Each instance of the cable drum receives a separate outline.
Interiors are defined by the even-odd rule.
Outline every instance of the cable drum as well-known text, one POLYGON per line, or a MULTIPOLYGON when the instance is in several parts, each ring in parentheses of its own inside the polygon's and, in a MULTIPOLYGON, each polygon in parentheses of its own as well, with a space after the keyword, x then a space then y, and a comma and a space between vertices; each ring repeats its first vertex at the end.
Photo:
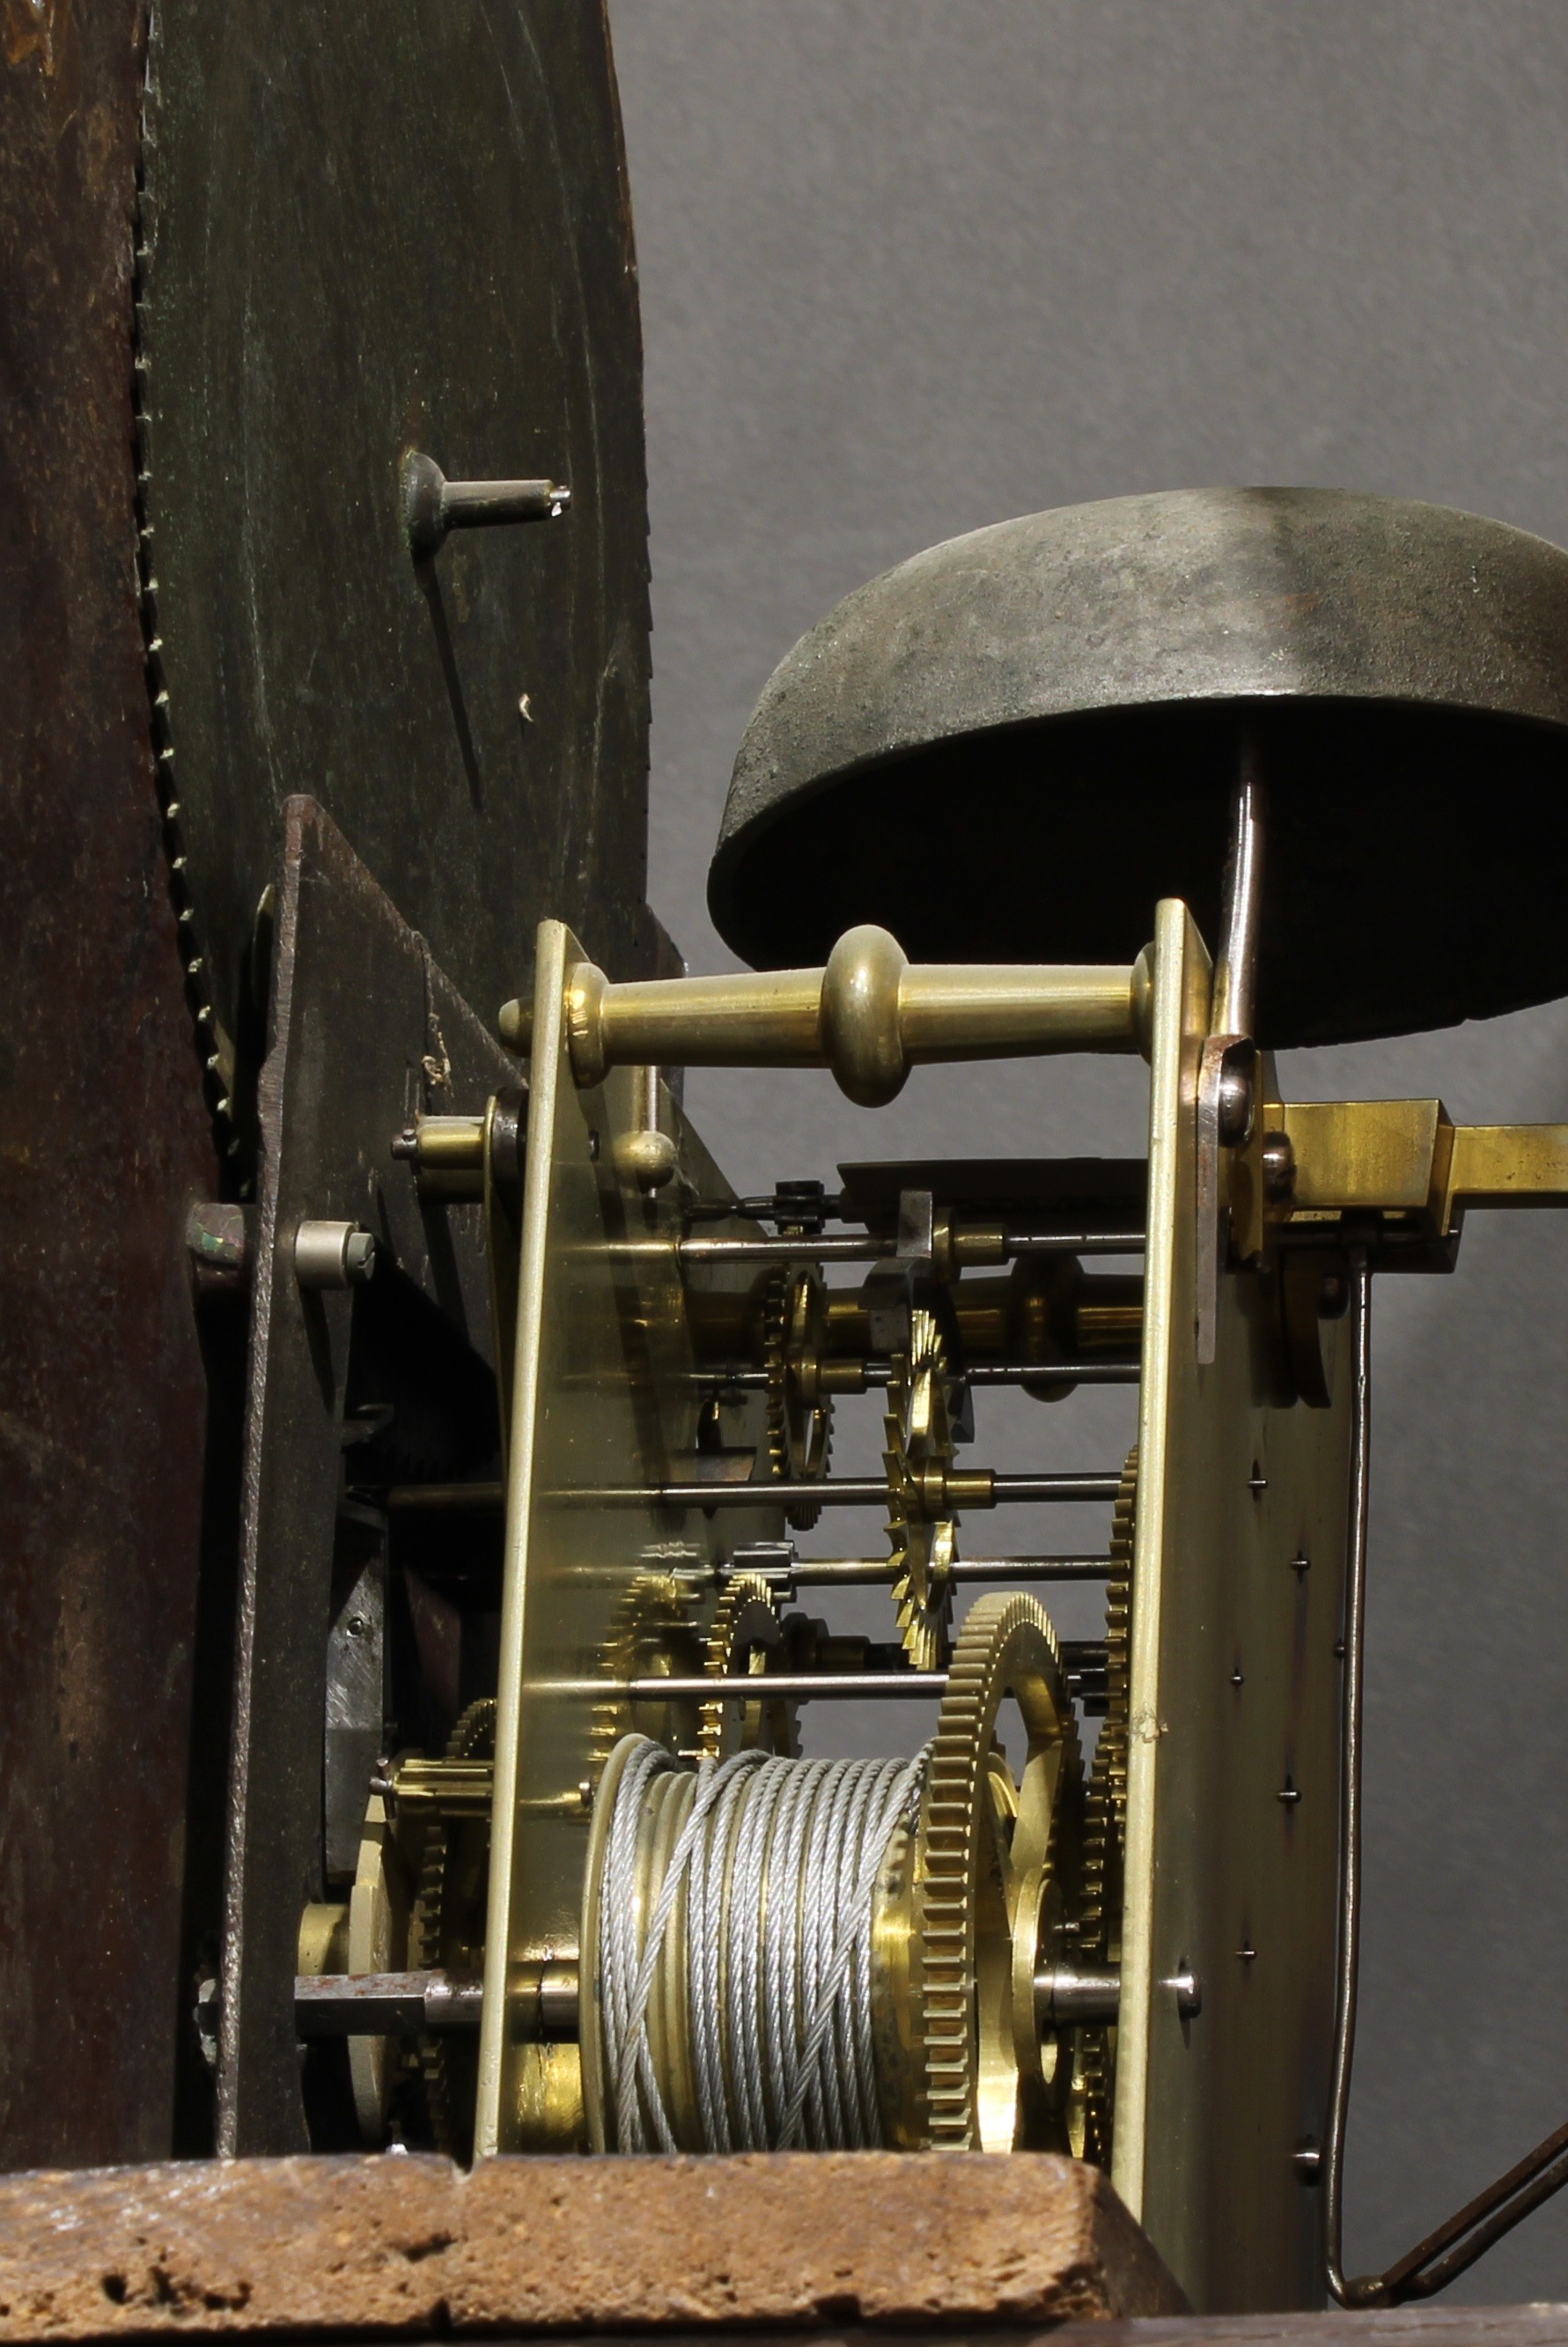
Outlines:
POLYGON ((626 2152, 871 2147, 907 2139, 899 2116, 908 2096, 900 2055, 909 2037, 892 2008, 908 1999, 890 1993, 891 1975, 908 1970, 908 1861, 928 1758, 826 1761, 772 1757, 752 1750, 688 1768, 652 1740, 631 1734, 616 1746, 601 1782, 585 1888, 583 1946, 594 1985, 584 2016, 584 2082, 594 2148, 626 2152))
POLYGON ((1050 1619, 1032 1595, 984 1595, 969 1611, 955 1643, 932 1741, 912 1759, 810 1760, 751 1748, 683 1764, 662 1744, 633 1733, 615 1745, 594 1802, 580 1944, 588 1989, 581 2014, 582 2079, 589 2137, 596 2150, 714 2152, 794 2148, 1056 2149, 1105 2157, 1106 2081, 1080 2025, 1043 2021, 1038 1982, 1078 1946, 1084 1921, 1083 1783, 1073 1707, 1050 1619), (1015 1779, 999 1735, 1003 1706, 1015 1711, 1023 1763, 1015 1779))

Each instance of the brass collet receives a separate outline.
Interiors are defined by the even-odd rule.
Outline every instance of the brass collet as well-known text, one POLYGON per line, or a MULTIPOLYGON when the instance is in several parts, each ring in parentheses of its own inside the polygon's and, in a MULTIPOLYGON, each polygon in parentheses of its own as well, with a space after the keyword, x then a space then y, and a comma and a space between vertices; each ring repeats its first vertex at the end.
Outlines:
MULTIPOLYGON (((614 984, 594 964, 577 964, 567 980, 566 1030, 573 1073, 579 1087, 594 1087, 614 1065, 830 1067, 849 1099, 871 1108, 892 1101, 914 1064, 1079 1051, 1147 1051, 1150 984, 1147 951, 1132 966, 911 965, 887 930, 866 924, 840 938, 823 969, 614 984)), ((514 1050, 528 1050, 532 1018, 526 1005, 513 1002, 502 1012, 501 1037, 514 1050)))

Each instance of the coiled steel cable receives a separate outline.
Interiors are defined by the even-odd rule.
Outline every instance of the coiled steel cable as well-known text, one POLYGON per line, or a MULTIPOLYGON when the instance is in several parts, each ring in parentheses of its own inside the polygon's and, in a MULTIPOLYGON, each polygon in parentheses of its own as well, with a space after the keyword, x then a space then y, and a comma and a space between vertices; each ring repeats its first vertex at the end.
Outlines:
POLYGON ((882 2141, 872 2031, 871 1929, 877 1881, 894 1830, 915 1822, 927 1758, 802 1762, 749 1752, 684 1770, 659 1744, 639 1742, 619 1774, 606 1847, 597 1953, 606 2115, 620 2151, 874 2147, 882 2141), (649 2039, 648 2018, 656 1985, 680 2001, 679 2028, 689 2052, 698 2141, 678 2143, 649 2039), (650 1846, 675 1824, 667 1804, 686 1806, 639 1942, 636 1894, 651 1863, 650 1846), (668 1951, 675 1926, 685 1963, 677 1978, 668 1951))

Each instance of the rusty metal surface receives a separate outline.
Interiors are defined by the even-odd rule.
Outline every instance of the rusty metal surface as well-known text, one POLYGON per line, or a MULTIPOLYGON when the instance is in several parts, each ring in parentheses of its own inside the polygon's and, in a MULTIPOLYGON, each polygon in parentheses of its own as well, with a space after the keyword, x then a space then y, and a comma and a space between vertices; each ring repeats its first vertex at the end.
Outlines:
POLYGON ((284 796, 305 788, 318 796, 483 1017, 525 982, 539 917, 571 918, 602 963, 621 975, 654 969, 658 940, 645 899, 648 651, 640 323, 618 110, 603 8, 553 0, 404 0, 368 12, 283 0, 261 14, 213 0, 161 0, 155 20, 145 151, 147 502, 156 546, 157 617, 186 866, 220 1019, 233 1033, 243 962, 284 796), (424 451, 453 479, 548 476, 571 487, 570 512, 537 527, 469 531, 416 567, 403 529, 401 466, 407 450, 424 451))
POLYGON ((1259 985, 1260 1040, 1279 1046, 1404 1031, 1502 1011, 1568 992, 1568 941, 1557 914, 1568 872, 1568 553, 1508 526, 1422 503, 1317 490, 1214 489, 1109 500, 1004 522, 921 553, 848 596, 785 659, 766 688, 738 756, 708 894, 718 929, 749 960, 779 966, 815 963, 852 922, 884 922, 915 959, 1129 960, 1149 938, 1157 899, 1180 896, 1216 935, 1227 816, 1245 728, 1251 729, 1270 806, 1259 985))
POLYGON ((204 1389, 182 1238, 187 1204, 214 1180, 159 844, 135 589, 128 283, 142 9, 132 0, 81 7, 5 0, 0 9, 0 772, 7 844, 0 872, 0 2166, 156 2157, 172 2144, 187 1751, 203 1466, 204 1389))
MULTIPOLYGON (((499 1438, 493 1398, 470 1391, 493 1349, 481 1205, 421 1204, 412 1166, 392 1158, 391 1141, 419 1113, 474 1113, 516 1073, 315 801, 294 797, 286 805, 268 1051, 260 1083, 260 1166, 245 1453, 219 2080, 219 2147, 226 2153, 302 2151, 307 2142, 294 2025, 296 1942, 302 1905, 323 1895, 322 1738, 334 1554, 344 1493, 344 1417, 351 1342, 377 1377, 375 1409, 392 1412, 383 1434, 366 1418, 354 1453, 356 1478, 397 1481, 482 1469, 499 1438), (378 1267, 363 1290, 302 1291, 293 1268, 293 1234, 304 1217, 361 1223, 378 1236, 378 1267)), ((371 1509, 356 1509, 356 1534, 375 1535, 371 1509)))
POLYGON ((647 2330, 857 2323, 947 2327, 1179 2312, 1181 2295, 1099 2170, 1051 2155, 929 2157, 867 2152, 705 2157, 490 2158, 466 2176, 437 2157, 305 2159, 161 2168, 73 2178, 29 2175, 0 2185, 0 2341, 209 2333, 366 2336, 647 2330))

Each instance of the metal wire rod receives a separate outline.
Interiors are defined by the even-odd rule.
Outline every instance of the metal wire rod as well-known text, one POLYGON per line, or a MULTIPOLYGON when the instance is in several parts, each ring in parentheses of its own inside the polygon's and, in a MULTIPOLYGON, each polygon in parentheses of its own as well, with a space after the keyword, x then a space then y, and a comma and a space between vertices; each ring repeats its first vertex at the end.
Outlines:
POLYGON ((580 1700, 620 1697, 634 1703, 743 1699, 748 1701, 806 1701, 820 1697, 872 1699, 940 1698, 947 1686, 947 1673, 897 1670, 860 1672, 764 1673, 756 1675, 650 1676, 626 1680, 590 1678, 538 1681, 528 1694, 580 1700))
MULTIPOLYGON (((529 1692, 578 1699, 619 1696, 632 1703, 722 1700, 806 1701, 817 1698, 896 1699, 940 1697, 948 1686, 946 1671, 920 1672, 901 1666, 890 1669, 850 1672, 762 1673, 725 1675, 654 1676, 624 1680, 599 1678, 541 1681, 529 1692)), ((1061 1644, 1062 1665, 1071 1692, 1080 1681, 1104 1677, 1105 1650, 1102 1641, 1068 1642, 1061 1644)))
MULTIPOLYGON (((827 1505, 883 1505, 888 1492, 884 1479, 869 1477, 830 1481, 698 1481, 643 1486, 616 1486, 555 1495, 578 1502, 677 1507, 827 1505)), ((995 1474, 985 1491, 970 1490, 954 1502, 961 1507, 986 1507, 1019 1501, 1090 1501, 1116 1499, 1122 1480, 1117 1472, 1098 1471, 1079 1474, 995 1474)), ((393 1485, 384 1492, 384 1504, 393 1512, 500 1511, 505 1504, 505 1488, 501 1482, 477 1482, 393 1485)))
POLYGON ((1378 2303, 1397 2304, 1434 2295, 1473 2264, 1499 2239, 1568 2183, 1568 2125, 1556 2129, 1521 2161, 1436 2229, 1379 2278, 1368 2278, 1349 2286, 1359 2292, 1376 2281, 1378 2303))
MULTIPOLYGON (((782 1480, 741 1482, 701 1481, 607 1488, 570 1494, 578 1501, 686 1508, 884 1505, 888 1488, 882 1477, 818 1480, 782 1480)), ((995 1473, 983 1489, 972 1489, 955 1500, 957 1507, 989 1507, 1021 1502, 1115 1501, 1120 1491, 1122 1476, 1115 1471, 1097 1471, 1086 1473, 995 1473)))
MULTIPOLYGON (((1013 1385, 1033 1380, 1044 1383, 1103 1384, 1137 1383, 1141 1370, 1138 1359, 1098 1358, 1085 1361, 1044 1362, 972 1363, 964 1368, 963 1376, 973 1386, 1013 1385)), ((771 1379, 769 1369, 748 1366, 719 1366, 691 1372, 691 1382, 705 1388, 728 1387, 741 1390, 766 1390, 771 1379)), ((894 1373, 889 1361, 868 1361, 858 1364, 863 1387, 868 1390, 888 1387, 894 1373)))
MULTIPOLYGON (((876 1262, 897 1255, 899 1240, 865 1234, 828 1236, 756 1238, 691 1237, 677 1241, 677 1255, 682 1265, 876 1262)), ((1005 1232, 1002 1243, 1005 1257, 1042 1253, 1088 1255, 1136 1254, 1145 1250, 1145 1235, 1142 1231, 1111 1232, 1072 1231, 1068 1232, 1005 1232)))
POLYGON ((677 1242, 677 1255, 682 1265, 690 1267, 710 1263, 731 1264, 857 1263, 880 1261, 896 1254, 897 1240, 861 1235, 802 1238, 687 1238, 677 1242))
POLYGON ((1265 805, 1257 743, 1249 727, 1242 746, 1240 775, 1232 807, 1231 834, 1225 877, 1221 938, 1213 976, 1211 1031, 1214 1035, 1249 1037, 1253 1034, 1263 887, 1265 805))
MULTIPOLYGON (((1093 1581, 1109 1578, 1113 1561, 1108 1557, 1050 1556, 958 1560, 947 1568, 954 1582, 987 1582, 1018 1580, 1093 1581)), ((799 1586, 889 1585, 898 1572, 897 1560, 886 1557, 868 1559, 798 1559, 789 1567, 789 1578, 799 1586)), ((759 1569, 742 1556, 724 1570, 746 1572, 759 1569)))
POLYGON ((1370 1272, 1367 1250, 1357 1247, 1349 1256, 1352 1373, 1349 1550, 1346 1582, 1340 1804, 1340 1890, 1334 2049, 1324 2168, 1325 2267, 1329 2290, 1345 2307, 1376 2303, 1383 2290, 1381 2276, 1348 2280, 1343 2271, 1342 2219, 1343 2165, 1357 2017, 1361 1848, 1360 1807, 1363 1650, 1371 1422, 1370 1376, 1370 1272))

